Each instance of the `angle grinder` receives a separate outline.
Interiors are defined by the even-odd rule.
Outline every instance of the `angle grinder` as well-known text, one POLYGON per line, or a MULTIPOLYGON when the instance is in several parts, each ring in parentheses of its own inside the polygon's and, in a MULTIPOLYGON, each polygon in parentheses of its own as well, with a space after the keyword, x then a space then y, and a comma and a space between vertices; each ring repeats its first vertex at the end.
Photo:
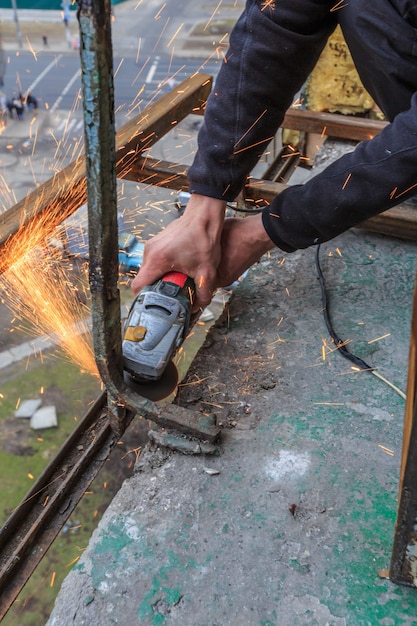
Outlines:
POLYGON ((193 280, 185 274, 177 272, 170 272, 154 283, 141 290, 134 300, 123 328, 122 350, 123 354, 125 382, 140 395, 154 401, 160 400, 171 394, 178 382, 178 375, 176 367, 172 360, 188 333, 191 317, 191 310, 195 295, 195 285, 193 280))

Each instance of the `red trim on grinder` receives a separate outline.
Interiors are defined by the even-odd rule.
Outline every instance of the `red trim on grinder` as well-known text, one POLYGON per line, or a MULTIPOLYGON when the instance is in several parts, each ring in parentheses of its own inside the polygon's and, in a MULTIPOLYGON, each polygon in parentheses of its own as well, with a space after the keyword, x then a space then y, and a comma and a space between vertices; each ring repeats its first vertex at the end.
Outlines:
POLYGON ((186 274, 179 272, 177 272, 173 271, 166 274, 164 276, 161 280, 164 282, 170 282, 175 284, 182 288, 185 284, 188 278, 186 274))

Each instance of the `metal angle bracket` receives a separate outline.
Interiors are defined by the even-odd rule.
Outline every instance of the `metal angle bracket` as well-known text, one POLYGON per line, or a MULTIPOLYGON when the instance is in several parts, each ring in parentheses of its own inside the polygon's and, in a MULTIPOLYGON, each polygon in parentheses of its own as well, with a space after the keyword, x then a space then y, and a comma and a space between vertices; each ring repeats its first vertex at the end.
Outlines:
POLYGON ((174 429, 184 434, 211 442, 218 438, 219 432, 215 416, 205 416, 174 405, 157 405, 134 392, 124 382, 121 334, 120 297, 118 286, 118 257, 115 128, 113 66, 110 13, 110 0, 78 0, 78 17, 80 29, 80 47, 87 183, 89 239, 89 275, 92 309, 94 351, 97 367, 109 395, 108 404, 111 425, 115 433, 122 434, 127 427, 129 411, 151 420, 164 428, 174 429))

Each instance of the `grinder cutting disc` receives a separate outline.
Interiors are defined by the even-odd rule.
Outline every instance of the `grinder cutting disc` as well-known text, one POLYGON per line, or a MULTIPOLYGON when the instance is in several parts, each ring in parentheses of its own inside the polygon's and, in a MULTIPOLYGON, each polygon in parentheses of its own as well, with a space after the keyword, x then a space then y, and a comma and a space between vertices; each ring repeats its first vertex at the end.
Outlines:
POLYGON ((143 397, 155 402, 163 399, 169 396, 175 389, 178 383, 178 374, 177 369, 174 363, 170 361, 163 372, 162 376, 156 381, 151 381, 139 380, 133 377, 128 372, 124 371, 124 381, 130 388, 143 397))

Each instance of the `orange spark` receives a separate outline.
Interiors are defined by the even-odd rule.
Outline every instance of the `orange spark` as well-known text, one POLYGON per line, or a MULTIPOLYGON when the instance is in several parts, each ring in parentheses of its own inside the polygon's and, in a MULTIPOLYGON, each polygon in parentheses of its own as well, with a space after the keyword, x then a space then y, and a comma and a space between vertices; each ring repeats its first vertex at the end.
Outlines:
POLYGON ((387 454, 391 456, 394 456, 394 451, 386 447, 381 444, 378 444, 378 448, 379 447, 387 454))
POLYGON ((169 42, 168 42, 166 47, 170 47, 172 43, 175 39, 183 27, 183 24, 180 24, 176 31, 172 37, 169 42))
POLYGON ((390 333, 387 333, 379 337, 372 340, 368 341, 368 344, 372 344, 373 343, 381 340, 390 336, 390 333))
POLYGON ((350 179, 352 174, 350 172, 346 179, 342 187, 342 189, 343 191, 346 187, 350 179))
POLYGON ((236 151, 237 146, 242 142, 245 137, 263 117, 267 112, 267 109, 265 109, 258 117, 248 129, 242 136, 235 144, 234 148, 236 151))
POLYGON ((213 12, 206 24, 203 30, 204 31, 208 28, 210 24, 213 20, 220 7, 222 0, 220 0, 213 12))
POLYGON ((261 11, 264 11, 269 8, 271 11, 272 12, 276 9, 275 0, 264 0, 261 6, 261 11))
POLYGON ((156 14, 155 13, 154 20, 156 20, 160 19, 162 11, 165 9, 166 5, 166 3, 164 3, 160 8, 156 14))

